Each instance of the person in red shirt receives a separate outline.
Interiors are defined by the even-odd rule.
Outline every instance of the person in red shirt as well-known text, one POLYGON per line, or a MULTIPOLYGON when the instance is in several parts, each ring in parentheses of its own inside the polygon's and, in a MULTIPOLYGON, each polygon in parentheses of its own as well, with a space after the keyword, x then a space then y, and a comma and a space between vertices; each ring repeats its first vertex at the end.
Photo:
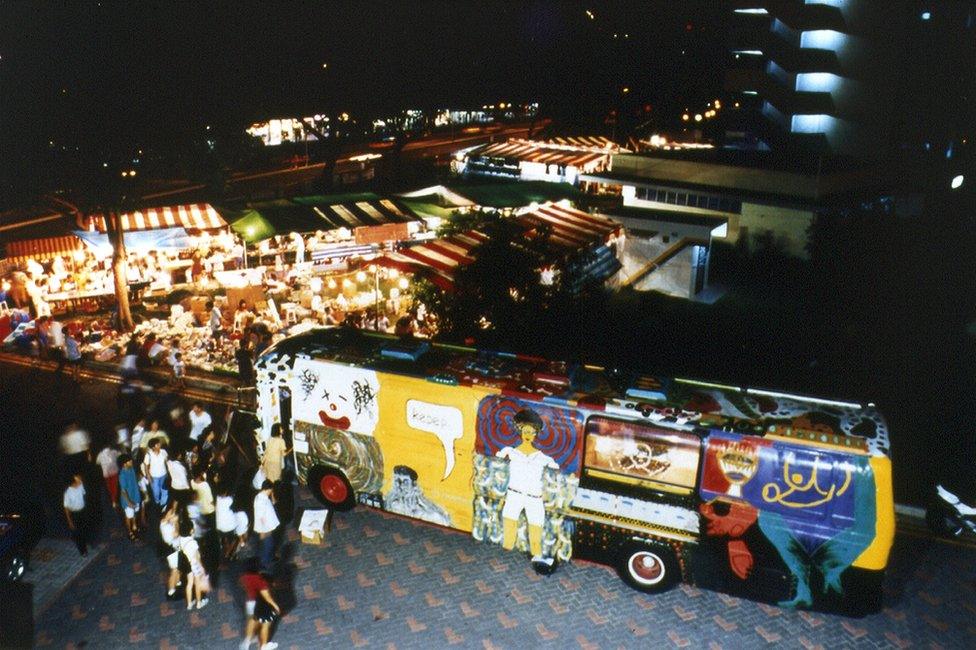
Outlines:
POLYGON ((281 613, 280 608, 274 600, 270 592, 270 585, 263 575, 259 571, 259 563, 257 558, 249 558, 244 573, 240 579, 241 584, 245 591, 246 596, 245 601, 247 620, 244 639, 240 645, 241 650, 246 650, 255 639, 256 632, 259 640, 259 650, 274 650, 278 647, 277 643, 269 641, 271 626, 281 613))

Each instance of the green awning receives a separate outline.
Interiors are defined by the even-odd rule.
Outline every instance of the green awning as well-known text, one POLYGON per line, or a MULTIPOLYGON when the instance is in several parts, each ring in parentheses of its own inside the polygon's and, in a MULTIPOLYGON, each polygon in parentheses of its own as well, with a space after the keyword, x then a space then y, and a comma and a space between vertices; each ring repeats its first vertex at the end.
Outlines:
POLYGON ((313 195, 301 197, 296 197, 292 199, 295 203, 310 206, 326 206, 345 203, 353 203, 363 201, 371 201, 380 200, 380 196, 371 192, 362 192, 360 193, 352 193, 321 195, 313 195))
POLYGON ((272 224, 264 218, 259 211, 252 209, 239 211, 235 214, 228 211, 221 211, 232 230, 249 243, 259 242, 278 234, 272 224))
POLYGON ((519 208, 535 203, 539 204, 567 199, 577 201, 587 196, 570 183, 554 183, 542 181, 523 181, 519 182, 506 182, 458 185, 449 185, 448 189, 481 206, 493 208, 519 208))
POLYGON ((424 218, 442 218, 440 219, 450 218, 454 213, 454 209, 446 208, 434 203, 423 200, 401 198, 400 201, 405 205, 414 213, 424 218))

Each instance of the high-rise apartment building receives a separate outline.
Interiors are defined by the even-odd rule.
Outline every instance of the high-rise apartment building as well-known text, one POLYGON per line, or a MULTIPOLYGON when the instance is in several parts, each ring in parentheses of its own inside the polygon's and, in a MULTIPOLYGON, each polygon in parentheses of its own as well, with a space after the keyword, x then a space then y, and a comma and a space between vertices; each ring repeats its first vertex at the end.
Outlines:
POLYGON ((976 48, 976 4, 970 0, 733 0, 729 2, 732 67, 726 83, 741 104, 740 122, 729 129, 762 148, 786 149, 888 162, 911 161, 908 166, 931 159, 950 160, 972 146, 976 48))

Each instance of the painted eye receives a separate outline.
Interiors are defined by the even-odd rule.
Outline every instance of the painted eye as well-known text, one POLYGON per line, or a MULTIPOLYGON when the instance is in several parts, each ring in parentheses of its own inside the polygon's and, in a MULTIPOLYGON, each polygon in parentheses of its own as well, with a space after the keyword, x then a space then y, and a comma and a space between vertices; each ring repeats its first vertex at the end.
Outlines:
POLYGON ((332 411, 336 411, 337 409, 337 405, 333 403, 331 405, 330 403, 330 408, 332 411))
POLYGON ((714 503, 712 507, 713 511, 717 516, 724 517, 728 515, 730 511, 730 504, 726 502, 721 501, 714 503))

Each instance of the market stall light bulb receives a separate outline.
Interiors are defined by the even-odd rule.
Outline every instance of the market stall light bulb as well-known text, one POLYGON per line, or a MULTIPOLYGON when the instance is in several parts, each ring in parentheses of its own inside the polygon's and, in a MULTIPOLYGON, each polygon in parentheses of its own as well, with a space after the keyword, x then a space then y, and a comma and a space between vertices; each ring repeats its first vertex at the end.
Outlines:
POLYGON ((389 269, 388 272, 390 278, 395 279, 399 277, 399 271, 396 269, 389 269))
POLYGON ((355 276, 357 281, 360 282, 364 282, 366 279, 366 273, 363 271, 358 271, 355 276))
POLYGON ((401 279, 400 277, 398 284, 399 288, 404 290, 408 288, 409 284, 407 278, 403 277, 401 279))
POLYGON ((338 286, 335 280, 330 278, 328 281, 327 285, 329 289, 334 289, 338 286))

